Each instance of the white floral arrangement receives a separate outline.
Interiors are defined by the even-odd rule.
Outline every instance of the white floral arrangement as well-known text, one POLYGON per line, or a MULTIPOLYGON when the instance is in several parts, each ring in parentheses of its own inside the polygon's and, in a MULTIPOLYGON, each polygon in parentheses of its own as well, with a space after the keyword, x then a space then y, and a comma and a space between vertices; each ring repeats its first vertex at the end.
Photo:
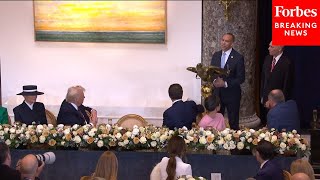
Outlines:
POLYGON ((178 177, 177 180, 206 180, 206 178, 199 176, 201 177, 190 176, 192 175, 185 175, 187 176, 178 177))
POLYGON ((78 148, 99 149, 130 150, 151 150, 160 151, 164 150, 167 144, 172 135, 177 134, 184 138, 189 151, 193 151, 198 152, 203 150, 207 151, 232 150, 247 150, 251 151, 258 143, 262 139, 269 141, 276 147, 277 154, 285 154, 289 152, 292 154, 300 154, 305 156, 310 154, 310 147, 306 140, 299 135, 296 130, 285 132, 279 132, 274 129, 269 130, 264 128, 258 130, 250 129, 234 130, 226 128, 224 131, 217 131, 213 129, 193 128, 189 130, 184 127, 174 131, 167 128, 150 125, 145 127, 141 127, 135 126, 131 129, 127 129, 116 125, 101 124, 96 127, 89 125, 80 126, 80 125, 67 126, 60 124, 55 127, 51 124, 45 125, 37 125, 16 124, 12 125, 0 125, 0 141, 2 141, 12 148, 19 148, 23 147, 30 148, 35 148, 38 146, 50 149, 78 148))

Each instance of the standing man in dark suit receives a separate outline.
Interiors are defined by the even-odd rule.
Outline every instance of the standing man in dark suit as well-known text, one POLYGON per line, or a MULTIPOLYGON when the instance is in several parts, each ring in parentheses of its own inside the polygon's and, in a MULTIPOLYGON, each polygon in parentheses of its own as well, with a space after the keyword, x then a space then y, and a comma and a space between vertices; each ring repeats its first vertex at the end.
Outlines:
POLYGON ((270 92, 268 97, 268 101, 266 103, 266 107, 270 109, 267 115, 267 127, 270 129, 274 128, 280 131, 284 129, 287 131, 297 130, 299 132, 300 128, 300 124, 299 117, 298 109, 295 101, 293 100, 289 100, 285 102, 285 98, 283 93, 280 89, 275 89, 270 92))
POLYGON ((27 86, 23 86, 23 92, 22 92, 16 95, 22 95, 24 98, 24 102, 18 106, 13 109, 15 121, 18 122, 24 123, 28 125, 32 124, 33 121, 37 124, 47 124, 47 120, 46 117, 44 104, 39 102, 36 102, 37 96, 37 95, 41 95, 45 93, 41 92, 37 92, 37 86, 35 85, 25 85, 27 86))
POLYGON ((192 123, 196 121, 196 118, 198 114, 198 108, 195 102, 193 101, 182 101, 183 91, 183 90, 180 84, 171 84, 168 91, 170 97, 172 101, 172 106, 166 110, 163 114, 163 126, 165 126, 172 130, 175 128, 181 128, 184 126, 191 130, 192 126, 192 123))
POLYGON ((214 93, 220 96, 221 104, 220 113, 224 114, 226 108, 227 110, 229 122, 231 129, 239 129, 239 114, 241 95, 241 89, 240 84, 244 83, 245 77, 245 73, 244 58, 242 55, 232 48, 234 43, 235 39, 234 35, 230 33, 226 33, 221 40, 221 49, 223 50, 217 52, 212 55, 211 65, 214 66, 220 67, 226 70, 230 70, 229 76, 222 76, 215 79, 213 83, 215 87, 214 93))
POLYGON ((66 98, 62 103, 58 114, 57 121, 58 124, 72 125, 76 124, 81 125, 83 125, 91 123, 95 125, 96 121, 89 118, 85 112, 84 113, 80 110, 85 110, 85 107, 81 107, 85 97, 83 89, 78 87, 78 86, 69 87, 66 98))
POLYGON ((272 143, 263 139, 258 143, 258 144, 255 150, 255 153, 254 153, 257 160, 260 164, 260 168, 254 178, 257 180, 281 180, 285 179, 283 177, 282 169, 281 169, 272 161, 274 154, 274 148, 272 143))
MULTIPOLYGON (((291 93, 293 85, 293 81, 294 69, 292 62, 283 53, 284 46, 277 46, 273 45, 271 40, 269 47, 269 55, 265 57, 261 75, 261 81, 260 96, 262 105, 265 106, 265 104, 268 99, 268 95, 272 90, 277 89, 281 89, 284 94, 286 100, 291 99, 291 93)), ((262 124, 265 125, 266 123, 266 119, 265 117, 267 113, 267 109, 262 108, 261 116, 262 124)))

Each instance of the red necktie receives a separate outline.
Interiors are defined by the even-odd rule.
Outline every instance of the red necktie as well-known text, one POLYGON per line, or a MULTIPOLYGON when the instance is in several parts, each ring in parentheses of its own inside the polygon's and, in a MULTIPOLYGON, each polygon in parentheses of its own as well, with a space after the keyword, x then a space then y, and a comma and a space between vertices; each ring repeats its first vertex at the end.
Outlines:
POLYGON ((276 59, 274 58, 273 58, 271 66, 271 68, 270 72, 272 72, 276 63, 276 59))

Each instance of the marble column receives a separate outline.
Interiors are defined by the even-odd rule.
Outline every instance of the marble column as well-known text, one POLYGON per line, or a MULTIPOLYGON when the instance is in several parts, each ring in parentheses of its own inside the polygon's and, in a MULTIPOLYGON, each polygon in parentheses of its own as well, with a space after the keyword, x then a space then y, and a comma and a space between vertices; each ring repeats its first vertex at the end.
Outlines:
POLYGON ((256 40, 257 6, 257 0, 251 0, 233 1, 229 7, 229 18, 227 21, 224 15, 225 12, 223 4, 219 4, 219 0, 215 0, 213 1, 203 1, 203 22, 202 53, 202 63, 209 66, 213 52, 220 50, 220 41, 223 34, 230 32, 235 35, 234 49, 235 49, 245 57, 245 82, 241 85, 242 91, 242 97, 240 107, 240 126, 243 125, 247 127, 255 127, 259 125, 260 121, 255 112, 255 104, 254 91, 255 83, 259 83, 259 80, 255 78, 255 56, 256 40))

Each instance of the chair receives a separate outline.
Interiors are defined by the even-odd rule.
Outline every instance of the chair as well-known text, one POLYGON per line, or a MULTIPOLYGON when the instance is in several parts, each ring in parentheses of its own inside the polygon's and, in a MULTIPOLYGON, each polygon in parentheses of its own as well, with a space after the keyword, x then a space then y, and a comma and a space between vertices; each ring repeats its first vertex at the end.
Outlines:
POLYGON ((57 124, 57 120, 53 113, 46 109, 45 110, 47 121, 48 124, 52 124, 54 126, 58 125, 57 124))
POLYGON ((134 125, 136 125, 140 127, 146 126, 148 124, 144 118, 138 115, 134 114, 129 114, 127 115, 126 115, 120 118, 117 123, 120 126, 126 128, 133 128, 134 125))
POLYGON ((284 180, 291 180, 291 176, 290 172, 289 172, 285 170, 283 170, 283 174, 284 180))

